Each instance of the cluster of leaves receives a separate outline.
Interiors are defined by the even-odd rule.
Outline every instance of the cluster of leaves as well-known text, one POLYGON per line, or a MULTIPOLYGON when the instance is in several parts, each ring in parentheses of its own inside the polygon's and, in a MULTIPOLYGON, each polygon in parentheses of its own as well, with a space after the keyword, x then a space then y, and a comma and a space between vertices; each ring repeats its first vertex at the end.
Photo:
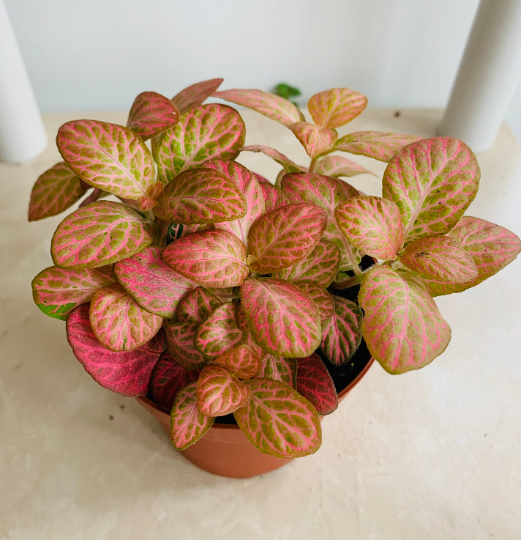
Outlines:
POLYGON ((171 99, 150 91, 136 97, 126 127, 88 120, 70 121, 60 128, 56 142, 64 160, 39 177, 32 193, 28 218, 35 220, 63 212, 92 188, 80 207, 60 223, 52 239, 51 253, 55 265, 42 271, 33 281, 34 301, 46 315, 67 321, 67 337, 76 357, 99 385, 127 396, 151 395, 159 405, 171 411, 173 445, 180 450, 194 443, 210 428, 216 417, 233 413, 240 428, 259 450, 280 457, 297 457, 315 452, 322 442, 319 416, 334 412, 339 400, 327 368, 316 352, 336 366, 346 365, 364 338, 372 355, 391 374, 424 367, 443 351, 450 340, 450 329, 435 305, 433 296, 465 290, 488 278, 512 261, 520 251, 520 240, 508 230, 477 218, 461 217, 477 193, 480 171, 471 150, 458 140, 444 138, 427 139, 381 132, 357 132, 339 138, 336 129, 361 114, 368 101, 363 95, 345 88, 325 91, 311 97, 308 106, 313 123, 307 122, 299 109, 284 98, 257 90, 217 91, 221 78, 193 85, 171 99), (300 166, 271 147, 244 145, 246 129, 239 113, 228 105, 202 103, 211 95, 250 108, 290 128, 312 158, 309 167, 300 166), (383 197, 365 196, 341 178, 369 172, 345 157, 329 154, 338 150, 388 162, 383 179, 383 197), (283 166, 275 185, 234 161, 244 151, 262 152, 283 166), (361 284, 358 304, 333 293, 336 289, 361 284), (359 264, 366 254, 376 263, 363 273, 359 264), (100 200, 110 195, 117 200, 100 200))

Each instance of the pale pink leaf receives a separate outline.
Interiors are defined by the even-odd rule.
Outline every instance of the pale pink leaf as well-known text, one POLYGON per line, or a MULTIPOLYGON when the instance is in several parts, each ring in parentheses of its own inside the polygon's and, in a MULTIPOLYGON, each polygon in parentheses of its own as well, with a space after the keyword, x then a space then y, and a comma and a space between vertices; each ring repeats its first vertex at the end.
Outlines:
POLYGON ((216 78, 196 83, 186 88, 173 97, 172 101, 177 107, 181 113, 183 113, 193 108, 198 107, 203 104, 205 100, 211 96, 219 87, 223 83, 223 78, 216 78))
POLYGON ((369 174, 376 176, 375 174, 355 162, 341 156, 332 155, 322 158, 318 161, 314 170, 315 173, 335 177, 352 177, 363 174, 369 174))
POLYGON ((307 122, 298 122, 290 126, 288 126, 303 146, 307 154, 312 158, 314 158, 332 149, 334 144, 338 137, 338 135, 336 131, 332 129, 321 129, 307 122))
POLYGON ((263 192, 265 204, 266 212, 269 212, 287 204, 288 204, 288 200, 282 191, 278 188, 270 184, 262 183, 261 188, 263 192))
POLYGON ((266 378, 282 382, 295 389, 296 388, 297 374, 297 359, 293 358, 285 358, 273 355, 269 353, 265 353, 261 361, 261 369, 255 378, 266 378))
POLYGON ((338 397, 334 383, 325 365, 316 353, 308 357, 298 359, 297 383, 296 388, 297 392, 310 401, 320 415, 327 415, 332 413, 338 408, 338 397))
POLYGON ((179 120, 180 113, 176 106, 167 98, 155 92, 143 92, 136 97, 131 108, 127 122, 127 127, 143 139, 146 140, 155 136, 176 124, 179 120))
POLYGON ((164 320, 164 328, 166 337, 166 341, 169 353, 174 361, 187 370, 196 370, 205 366, 208 362, 196 348, 194 344, 195 335, 198 329, 198 324, 164 320))
POLYGON ((308 109, 311 116, 316 125, 320 128, 335 129, 344 125, 356 118, 365 110, 368 101, 366 97, 360 93, 346 88, 335 88, 317 93, 310 98, 308 104, 308 109))
POLYGON ((257 375, 261 367, 261 358, 247 345, 243 343, 233 348, 226 351, 220 356, 213 361, 216 363, 225 368, 239 379, 248 379, 257 375))
POLYGON ((312 281, 299 281, 294 282, 299 288, 310 296, 317 306, 320 316, 322 329, 324 328, 330 321, 335 311, 335 305, 332 297, 324 287, 312 281))
POLYGON ((252 145, 250 146, 246 146, 240 149, 240 152, 249 151, 247 152, 262 153, 272 159, 282 166, 286 172, 290 173, 305 172, 305 168, 300 166, 296 164, 291 160, 283 154, 279 152, 275 149, 267 146, 259 145, 252 145))
POLYGON ((180 302, 177 312, 177 317, 181 322, 200 323, 207 319, 222 303, 220 299, 214 294, 202 287, 197 287, 180 302))

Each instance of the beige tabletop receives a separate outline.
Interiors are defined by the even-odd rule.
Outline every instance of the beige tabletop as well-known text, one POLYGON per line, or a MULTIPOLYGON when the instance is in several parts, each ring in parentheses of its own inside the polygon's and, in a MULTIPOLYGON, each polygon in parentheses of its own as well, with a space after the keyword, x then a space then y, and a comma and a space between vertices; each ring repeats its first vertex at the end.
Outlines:
MULTIPOLYGON (((483 284, 464 293, 438 299, 438 305, 454 331, 448 350, 426 369, 392 378, 376 364, 335 414, 325 420, 321 451, 272 473, 249 480, 224 479, 197 469, 173 450, 158 424, 134 401, 102 389, 84 371, 65 340, 65 323, 43 316, 32 302, 30 282, 35 273, 52 264, 49 252, 50 236, 62 217, 26 224, 27 205, 31 186, 38 175, 60 159, 53 141, 58 125, 70 119, 88 117, 123 123, 126 115, 116 113, 47 115, 45 121, 51 142, 47 151, 33 162, 20 166, 0 166, 0 538, 14 540, 159 540, 167 539, 286 540, 412 540, 521 539, 521 260, 483 284)), ((507 127, 503 127, 494 149, 478 157, 482 170, 482 190, 468 213, 490 219, 521 233, 521 150, 507 127)), ((392 110, 368 110, 349 130, 374 129, 432 136, 442 112, 431 110, 405 110, 397 117, 392 110)), ((273 145, 299 163, 308 161, 290 131, 256 114, 245 112, 249 144, 273 145)), ((378 179, 363 175, 352 182, 368 194, 379 194, 383 164, 366 159, 353 157, 379 175, 378 179)), ((279 167, 263 155, 250 155, 240 160, 273 181, 279 167)))

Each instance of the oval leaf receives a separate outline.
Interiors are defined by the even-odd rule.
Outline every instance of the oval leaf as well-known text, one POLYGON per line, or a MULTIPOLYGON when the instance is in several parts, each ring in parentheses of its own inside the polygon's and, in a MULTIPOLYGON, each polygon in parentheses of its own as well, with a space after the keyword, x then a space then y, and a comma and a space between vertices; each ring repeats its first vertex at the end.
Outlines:
POLYGON ((320 316, 316 305, 310 297, 295 285, 283 280, 268 278, 253 279, 249 278, 241 288, 241 300, 247 319, 248 325, 256 342, 266 351, 276 355, 291 358, 308 356, 319 346, 321 333, 320 316))
POLYGON ((208 362, 196 348, 194 344, 195 337, 198 327, 196 323, 185 323, 165 320, 164 327, 166 337, 166 341, 169 353, 174 361, 187 370, 196 370, 205 366, 208 362))
POLYGON ((310 401, 320 415, 326 415, 330 414, 336 410, 338 406, 338 397, 334 383, 325 365, 315 352, 314 354, 306 358, 298 359, 297 386, 297 392, 310 401))
POLYGON ((375 174, 355 162, 341 156, 326 156, 318 161, 314 171, 315 173, 334 177, 352 177, 363 174, 370 174, 376 176, 375 174))
POLYGON ((366 97, 360 93, 346 88, 336 88, 320 92, 314 95, 309 99, 308 108, 310 114, 317 127, 322 128, 335 129, 344 125, 360 115, 365 110, 368 101, 366 97))
POLYGON ((196 285, 191 281, 171 269, 161 258, 161 248, 150 247, 128 259, 120 261, 113 267, 119 282, 123 287, 136 301, 140 306, 149 312, 164 318, 172 318, 179 303, 196 285))
POLYGON ((167 98, 155 92, 143 92, 137 96, 131 108, 127 122, 127 128, 138 134, 144 141, 157 135, 167 129, 175 125, 179 120, 180 113, 176 106, 167 98))
POLYGON ((214 92, 213 96, 254 110, 259 113, 288 127, 292 124, 304 120, 304 116, 300 110, 291 102, 279 96, 259 90, 251 89, 233 89, 224 91, 214 92))
POLYGON ((232 182, 219 172, 208 168, 200 168, 186 171, 180 174, 169 183, 154 209, 154 214, 165 221, 187 224, 213 223, 234 220, 245 215, 246 211, 246 202, 242 194, 232 182))
POLYGON ((265 204, 266 212, 270 212, 275 209, 288 204, 288 200, 282 191, 278 188, 270 184, 262 183, 261 188, 263 193, 265 204))
POLYGON ((236 315, 236 319, 238 328, 242 331, 242 343, 247 345, 253 352, 253 353, 261 358, 266 354, 265 352, 255 340, 248 325, 247 320, 246 314, 243 307, 241 303, 238 304, 236 315))
POLYGON ((222 303, 218 297, 203 287, 196 287, 180 304, 177 312, 177 316, 180 322, 200 323, 207 319, 222 303))
POLYGON ((357 350, 360 345, 362 338, 362 321, 363 315, 361 309, 353 302, 335 295, 331 295, 334 302, 334 313, 329 322, 323 326, 322 341, 320 349, 329 361, 336 366, 341 366, 346 364, 357 350))
POLYGON ((312 158, 314 158, 325 152, 331 150, 338 137, 337 131, 330 129, 321 129, 307 122, 298 122, 289 126, 291 130, 303 146, 307 154, 312 158))
POLYGON ((379 361, 383 368, 391 374, 398 374, 423 367, 431 362, 445 350, 450 340, 451 334, 450 328, 439 312, 433 300, 425 288, 406 271, 395 271, 388 266, 384 265, 375 267, 365 274, 359 294, 360 305, 364 309, 365 315, 362 325, 362 332, 368 348, 374 358, 379 361))
POLYGON ((252 146, 247 146, 240 149, 240 152, 249 151, 247 152, 262 153, 272 159, 282 166, 286 172, 291 173, 305 172, 305 168, 298 165, 281 153, 274 149, 270 147, 261 145, 250 145, 252 146))
POLYGON ((222 83, 224 79, 220 78, 216 78, 196 83, 186 88, 177 94, 172 98, 172 102, 176 105, 180 112, 183 113, 193 108, 198 107, 217 90, 222 83))
POLYGON ((139 200, 142 196, 147 196, 150 189, 156 183, 154 166, 151 154, 142 140, 131 130, 118 125, 92 120, 79 120, 68 122, 60 127, 56 141, 61 155, 73 172, 90 185, 126 199, 139 200))
POLYGON ((111 273, 93 269, 63 269, 53 266, 40 272, 32 281, 33 299, 40 310, 47 315, 57 319, 66 320, 69 312, 77 306, 90 301, 96 292, 101 288, 109 285, 115 281, 111 273))
POLYGON ((164 133, 159 144, 156 157, 159 175, 163 182, 168 183, 179 174, 186 170, 199 167, 206 161, 214 158, 235 159, 239 153, 238 149, 244 146, 245 136, 245 125, 238 112, 228 106, 217 104, 208 104, 189 110, 182 115, 178 124, 164 133))
POLYGON ((354 154, 361 155, 368 157, 387 163, 397 154, 410 144, 417 141, 421 140, 421 137, 410 135, 373 131, 364 131, 351 133, 337 140, 334 146, 334 150, 343 151, 354 154))
POLYGON ((290 387, 282 382, 266 379, 252 379, 242 382, 250 389, 250 397, 246 405, 235 411, 234 416, 240 428, 253 445, 262 452, 281 458, 289 458, 302 457, 316 452, 321 445, 321 429, 320 420, 316 411, 309 401, 300 395, 290 387))
POLYGON ((208 287, 223 288, 237 286, 243 283, 249 274, 249 270, 246 264, 246 248, 234 235, 226 231, 218 230, 212 230, 196 233, 178 240, 166 247, 162 254, 163 260, 174 270, 200 284, 208 287))
POLYGON ((174 447, 178 450, 184 450, 199 440, 213 425, 215 419, 203 415, 198 411, 197 404, 197 382, 193 382, 186 386, 178 392, 173 405, 171 413, 171 440, 174 447))
POLYGON ((325 288, 318 284, 311 281, 298 281, 294 283, 303 291, 310 296, 315 303, 318 309, 320 316, 322 329, 329 322, 335 311, 335 306, 332 297, 325 288))
POLYGON ((32 222, 59 214, 67 209, 80 199, 86 191, 80 180, 71 170, 65 162, 59 162, 39 176, 32 189, 29 207, 28 220, 32 222))
POLYGON ((384 260, 394 260, 403 244, 404 234, 400 211, 397 205, 390 201, 379 197, 367 196, 358 196, 349 199, 335 209, 335 216, 339 227, 350 243, 370 256, 384 260))
POLYGON ((64 268, 94 268, 113 263, 132 256, 148 247, 153 241, 153 231, 151 225, 137 212, 120 203, 108 201, 98 201, 88 206, 77 210, 67 217, 60 223, 53 236, 51 246, 51 252, 54 263, 58 266, 64 268))
POLYGON ((223 416, 233 412, 245 405, 249 397, 249 389, 245 386, 225 368, 219 365, 213 364, 209 364, 202 371, 199 377, 197 387, 197 406, 200 413, 210 417, 223 416))
POLYGON ((239 379, 248 379, 257 375, 261 366, 261 360, 259 356, 252 351, 252 349, 245 344, 242 344, 228 350, 216 359, 215 358, 215 363, 225 368, 239 379))
POLYGON ((260 273, 269 273, 286 268, 309 255, 319 241, 327 225, 327 215, 325 211, 313 204, 302 203, 298 204, 290 204, 276 209, 257 220, 251 228, 249 236, 249 250, 248 263, 251 269, 260 273))
POLYGON ((83 304, 72 311, 67 320, 67 338, 77 359, 81 362, 85 369, 102 387, 129 397, 143 396, 147 394, 148 387, 151 374, 164 348, 164 337, 162 333, 157 334, 153 339, 141 347, 132 351, 120 352, 113 352, 104 347, 95 336, 89 320, 89 304, 83 304))
POLYGON ((293 358, 284 358, 267 353, 266 352, 261 361, 261 366, 256 378, 266 378, 282 382, 295 389, 297 382, 297 359, 293 358))
POLYGON ((445 137, 438 137, 419 141, 408 146, 390 161, 385 171, 383 179, 383 194, 384 198, 394 201, 401 211, 406 243, 425 236, 445 234, 453 228, 476 196, 479 187, 480 171, 476 158, 468 146, 456 139, 445 137))

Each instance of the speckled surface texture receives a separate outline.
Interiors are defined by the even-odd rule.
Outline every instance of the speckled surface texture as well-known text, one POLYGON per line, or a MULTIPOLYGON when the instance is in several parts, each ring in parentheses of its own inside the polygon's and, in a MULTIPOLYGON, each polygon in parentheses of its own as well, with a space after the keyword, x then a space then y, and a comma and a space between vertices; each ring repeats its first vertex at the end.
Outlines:
MULTIPOLYGON (((249 480, 224 479, 199 470, 172 449, 159 424, 134 401, 103 390, 85 373, 66 342, 64 323, 41 315, 31 300, 30 282, 35 273, 51 264, 49 249, 51 235, 61 217, 30 224, 25 221, 31 185, 39 174, 60 159, 53 143, 44 155, 24 166, 0 166, 0 536, 9 540, 161 540, 165 539, 290 540, 300 539, 441 540, 519 539, 521 535, 521 264, 520 260, 476 289, 437 300, 453 331, 453 340, 445 354, 424 370, 392 378, 376 364, 342 404, 338 412, 324 421, 324 439, 321 451, 267 475, 249 480)), ((482 190, 468 213, 498 222, 521 234, 521 150, 507 127, 503 127, 494 149, 478 157, 482 170, 482 190)), ((350 126, 349 132, 363 129, 392 130, 432 136, 442 112, 430 110, 405 110, 396 118, 391 110, 370 110, 350 126)), ((245 112, 249 144, 272 144, 297 162, 308 163, 290 131, 254 113, 245 112)), ((364 158, 353 157, 380 177, 360 176, 353 183, 367 193, 378 194, 384 165, 364 158)), ((88 117, 123 123, 125 114, 48 115, 45 119, 51 142, 59 125, 69 119, 88 117)), ((273 180, 280 167, 261 155, 249 155, 241 161, 273 180)))

